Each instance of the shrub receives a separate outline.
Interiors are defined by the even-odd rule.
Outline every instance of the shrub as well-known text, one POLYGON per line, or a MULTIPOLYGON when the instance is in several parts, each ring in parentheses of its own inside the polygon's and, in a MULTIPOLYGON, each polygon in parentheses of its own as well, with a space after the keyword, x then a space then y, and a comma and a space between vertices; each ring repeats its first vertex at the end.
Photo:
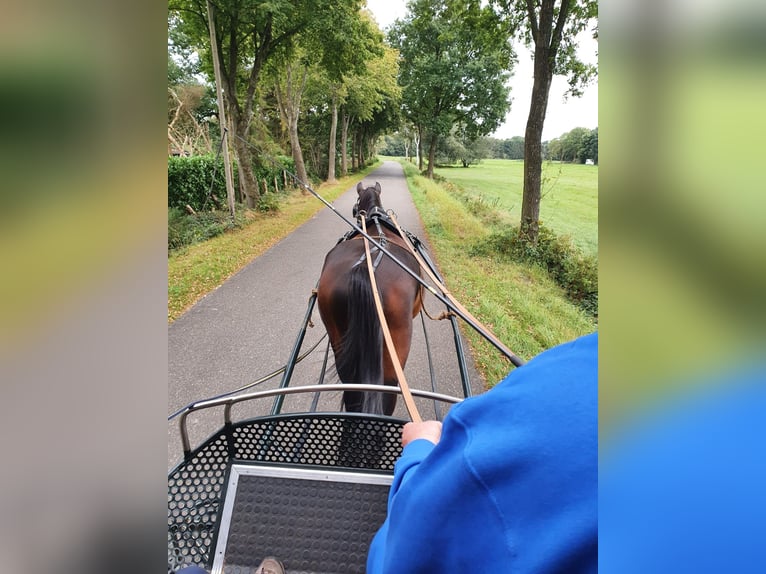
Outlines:
POLYGON ((205 240, 221 234, 230 229, 240 227, 243 223, 245 217, 242 210, 238 211, 234 222, 231 221, 229 213, 224 211, 215 211, 199 212, 192 216, 176 206, 168 209, 168 251, 176 250, 205 240))
POLYGON ((475 254, 487 255, 493 253, 512 260, 536 264, 547 270, 552 279, 564 289, 570 299, 594 317, 598 317, 598 263, 596 258, 584 255, 567 237, 559 237, 552 231, 541 224, 537 244, 533 245, 520 237, 519 227, 510 227, 500 232, 494 233, 475 245, 471 251, 475 254))
MULTIPOLYGON (((279 155, 273 157, 273 161, 266 162, 262 165, 253 167, 254 175, 261 185, 264 179, 266 180, 269 190, 273 192, 272 188, 275 176, 281 191, 285 190, 281 188, 284 186, 283 175, 283 170, 287 170, 288 172, 295 173, 295 165, 292 157, 279 155)), ((288 185, 293 186, 292 178, 288 175, 288 185)))
POLYGON ((279 196, 271 192, 266 194, 262 194, 258 201, 257 206, 258 211, 265 212, 274 212, 279 211, 280 203, 279 196))
MULTIPOLYGON (((200 211, 213 205, 208 196, 211 190, 211 181, 213 181, 212 192, 224 203, 226 198, 226 191, 224 167, 222 158, 217 158, 213 155, 168 157, 168 208, 182 208, 187 204, 196 210, 200 211)), ((237 174, 236 163, 234 163, 234 177, 236 188, 237 174)))
MULTIPOLYGON (((168 157, 168 208, 184 208, 187 204, 199 212, 213 206, 209 196, 212 181, 212 193, 218 197, 221 203, 226 203, 226 190, 223 158, 211 155, 183 157, 168 157)), ((270 163, 260 166, 254 166, 253 171, 260 186, 265 179, 270 190, 276 177, 279 186, 284 187, 283 170, 294 171, 294 160, 285 156, 276 156, 276 163, 270 163)), ((233 164, 234 186, 238 188, 238 170, 236 160, 233 164)))

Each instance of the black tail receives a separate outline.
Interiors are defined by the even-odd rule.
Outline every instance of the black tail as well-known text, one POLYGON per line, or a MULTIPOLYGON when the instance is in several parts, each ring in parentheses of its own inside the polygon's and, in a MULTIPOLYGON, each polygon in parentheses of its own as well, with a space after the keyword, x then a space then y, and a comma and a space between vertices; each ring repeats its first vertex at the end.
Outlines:
MULTIPOLYGON (((348 328, 342 339, 339 351, 336 355, 336 369, 342 382, 364 384, 383 384, 382 333, 366 265, 360 264, 352 269, 349 278, 347 305, 348 328)), ((346 392, 343 397, 348 411, 360 411, 372 414, 383 414, 383 402, 381 393, 365 393, 362 397, 358 393, 346 392)))

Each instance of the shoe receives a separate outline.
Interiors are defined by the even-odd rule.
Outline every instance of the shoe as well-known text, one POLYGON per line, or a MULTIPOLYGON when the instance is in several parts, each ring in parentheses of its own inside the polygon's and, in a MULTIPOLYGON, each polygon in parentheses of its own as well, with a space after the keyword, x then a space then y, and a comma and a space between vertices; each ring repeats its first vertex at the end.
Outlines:
POLYGON ((284 566, 280 561, 273 557, 266 557, 256 569, 254 574, 287 574, 284 566))

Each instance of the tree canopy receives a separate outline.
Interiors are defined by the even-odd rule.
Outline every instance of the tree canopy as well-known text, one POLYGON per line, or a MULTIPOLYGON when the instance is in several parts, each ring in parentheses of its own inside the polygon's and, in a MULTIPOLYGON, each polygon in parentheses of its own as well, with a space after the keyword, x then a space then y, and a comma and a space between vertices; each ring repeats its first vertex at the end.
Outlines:
POLYGON ((513 52, 501 19, 490 7, 477 0, 414 0, 408 5, 410 13, 402 20, 397 20, 389 31, 389 41, 401 54, 399 80, 403 90, 402 95, 404 115, 414 124, 421 135, 420 142, 426 137, 429 143, 428 177, 432 177, 438 138, 447 136, 456 125, 470 140, 491 133, 502 121, 509 108, 509 89, 506 85, 513 60, 513 52))
POLYGON ((594 163, 598 163, 598 128, 591 130, 581 127, 577 127, 548 142, 547 151, 547 155, 548 159, 557 160, 566 162, 585 163, 587 159, 592 159, 594 163))
MULTIPOLYGON (((267 65, 286 71, 296 72, 296 65, 321 68, 332 81, 341 82, 344 74, 362 72, 369 58, 381 53, 382 37, 380 31, 364 22, 360 0, 257 0, 246 2, 239 0, 209 0, 214 14, 212 23, 208 21, 207 0, 170 0, 169 7, 177 33, 187 39, 201 57, 201 68, 212 82, 212 49, 218 53, 221 70, 221 88, 224 92, 231 128, 230 141, 238 158, 240 186, 250 206, 254 204, 260 194, 253 170, 258 158, 252 151, 252 129, 259 131, 258 139, 268 138, 266 131, 278 140, 272 129, 262 130, 265 125, 274 126, 277 106, 269 99, 273 93, 274 79, 278 74, 267 77, 267 65), (215 25, 216 45, 210 46, 209 24, 215 25)), ((289 143, 294 156, 299 155, 297 134, 291 127, 289 143)), ((302 109, 297 108, 290 111, 296 123, 302 109)), ((296 106, 301 106, 301 98, 291 98, 296 106)))

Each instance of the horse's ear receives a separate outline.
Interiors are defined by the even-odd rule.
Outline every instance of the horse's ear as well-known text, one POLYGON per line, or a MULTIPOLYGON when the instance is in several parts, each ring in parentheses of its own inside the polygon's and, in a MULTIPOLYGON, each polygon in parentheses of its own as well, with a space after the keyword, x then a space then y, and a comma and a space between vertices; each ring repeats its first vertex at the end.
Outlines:
POLYGON ((360 181, 357 186, 357 193, 360 194, 364 189, 362 182, 360 181))
POLYGON ((382 190, 381 186, 379 182, 376 182, 375 187, 376 191, 380 194, 382 191, 382 190))

